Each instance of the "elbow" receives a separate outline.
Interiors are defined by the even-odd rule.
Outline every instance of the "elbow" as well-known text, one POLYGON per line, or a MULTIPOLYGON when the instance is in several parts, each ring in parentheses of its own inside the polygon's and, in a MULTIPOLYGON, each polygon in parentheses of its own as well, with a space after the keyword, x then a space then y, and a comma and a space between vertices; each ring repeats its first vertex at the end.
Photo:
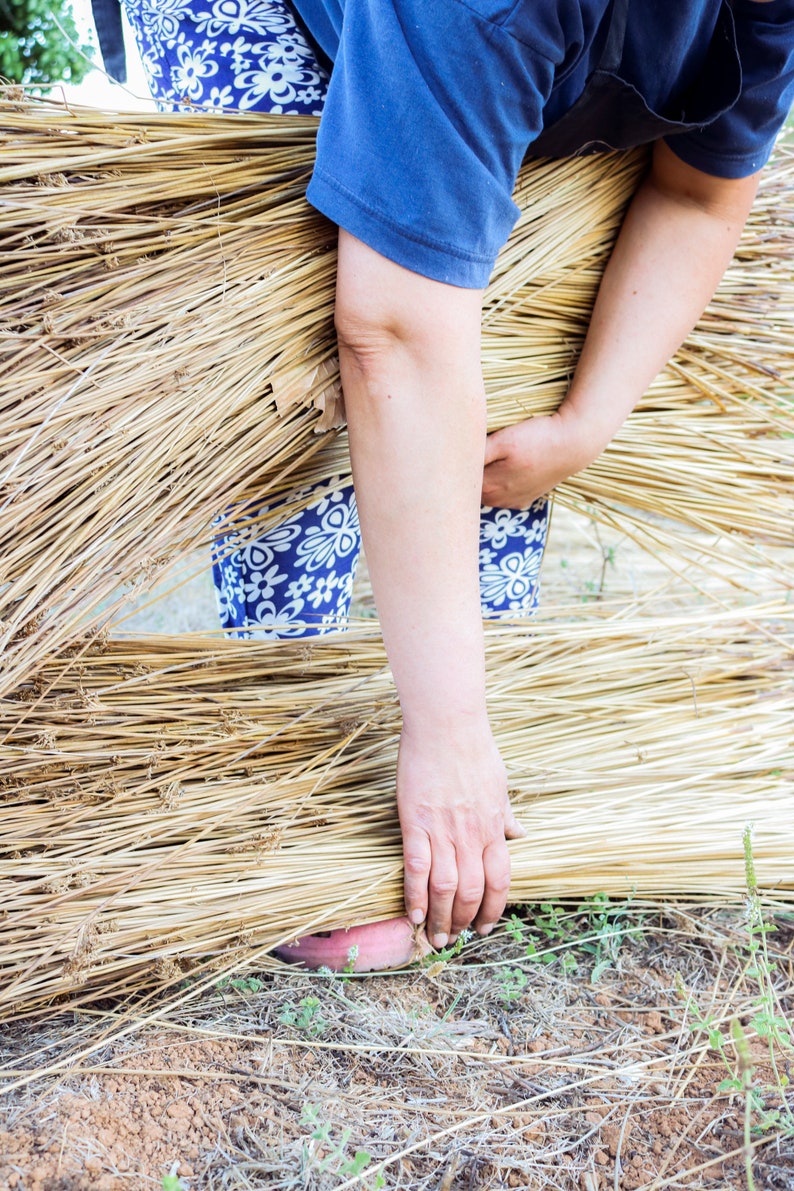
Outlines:
POLYGON ((479 375, 479 335, 482 294, 478 291, 454 287, 419 275, 381 256, 345 232, 340 232, 335 317, 335 325, 343 371, 355 372, 370 381, 397 371, 430 377, 455 375, 461 367, 475 368, 479 375))
POLYGON ((340 355, 360 373, 369 374, 384 360, 392 356, 400 344, 402 337, 399 325, 382 311, 374 310, 372 304, 356 301, 355 297, 338 290, 334 315, 335 327, 340 355))
POLYGON ((683 161, 663 142, 658 142, 654 148, 653 163, 647 183, 668 200, 741 229, 747 219, 758 189, 760 172, 738 179, 723 178, 707 174, 683 161))

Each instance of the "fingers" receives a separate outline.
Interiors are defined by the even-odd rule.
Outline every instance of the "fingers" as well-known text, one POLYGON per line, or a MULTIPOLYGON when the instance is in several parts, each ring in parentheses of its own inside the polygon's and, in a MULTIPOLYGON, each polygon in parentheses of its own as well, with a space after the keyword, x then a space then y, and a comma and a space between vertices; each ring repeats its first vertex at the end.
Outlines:
POLYGON ((404 881, 404 896, 407 914, 413 925, 418 925, 426 920, 428 912, 428 885, 431 867, 431 844, 427 834, 420 830, 411 830, 403 828, 404 881))
POLYGON ((494 461, 505 457, 507 450, 504 431, 500 430, 489 434, 486 438, 484 463, 486 466, 494 461))
POLYGON ((505 837, 510 840, 525 838, 527 834, 526 830, 516 818, 511 807, 508 806, 505 818, 505 837))
POLYGON ((459 879, 458 866, 455 851, 451 844, 437 846, 434 850, 429 885, 430 896, 429 903, 427 933, 431 943, 436 949, 446 947, 452 932, 452 913, 458 891, 459 879))
POLYGON ((425 920, 427 934, 434 948, 443 948, 474 921, 482 934, 492 927, 504 910, 510 878, 510 863, 506 838, 518 838, 524 834, 510 807, 505 769, 487 725, 482 740, 468 732, 454 741, 454 748, 445 734, 415 735, 403 728, 397 771, 397 803, 403 838, 405 903, 408 917, 415 926, 425 920))
POLYGON ((494 927, 505 910, 510 884, 510 860, 505 841, 497 841, 490 845, 483 854, 483 862, 485 878, 483 899, 477 915, 475 926, 479 934, 488 934, 494 927))
MULTIPOLYGON (((459 858, 450 843, 438 845, 431 850, 431 842, 425 833, 418 832, 404 840, 405 882, 405 902, 409 919, 416 925, 426 920, 426 931, 432 946, 439 950, 456 939, 462 930, 474 923, 479 934, 490 932, 504 911, 510 884, 510 858, 504 839, 488 845, 482 854, 472 851, 462 852, 459 858)), ((505 825, 506 838, 520 838, 526 834, 508 808, 505 825)))
POLYGON ((463 929, 469 927, 477 915, 483 900, 485 888, 485 877, 482 852, 469 851, 460 853, 458 861, 458 881, 451 913, 451 937, 453 941, 463 929))

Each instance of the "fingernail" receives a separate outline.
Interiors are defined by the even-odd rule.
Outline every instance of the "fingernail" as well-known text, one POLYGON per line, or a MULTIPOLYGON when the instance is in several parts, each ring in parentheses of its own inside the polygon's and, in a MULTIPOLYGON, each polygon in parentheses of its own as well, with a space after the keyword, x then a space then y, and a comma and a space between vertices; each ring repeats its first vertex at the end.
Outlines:
POLYGON ((424 921, 425 915, 421 909, 415 909, 410 913, 409 918, 410 922, 415 926, 419 925, 424 921))
POLYGON ((431 943, 434 948, 438 950, 442 949, 447 945, 448 939, 448 935, 444 933, 438 933, 431 938, 431 943))
POLYGON ((481 936, 485 936, 491 933, 495 929, 496 923, 488 923, 477 928, 478 932, 481 936))

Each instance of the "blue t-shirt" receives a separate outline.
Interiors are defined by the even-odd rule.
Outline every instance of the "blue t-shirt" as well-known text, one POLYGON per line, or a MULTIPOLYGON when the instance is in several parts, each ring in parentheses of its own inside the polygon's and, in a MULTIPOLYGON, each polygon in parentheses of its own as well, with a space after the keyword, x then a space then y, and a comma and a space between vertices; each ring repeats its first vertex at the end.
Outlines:
MULTIPOLYGON (((391 260, 431 278, 463 287, 483 288, 518 214, 511 197, 517 172, 534 139, 573 106, 599 62, 612 9, 608 0, 429 0, 293 0, 310 33, 334 65, 318 137, 316 166, 308 191, 309 201, 329 218, 391 260)), ((765 163, 794 98, 794 0, 731 0, 743 84, 738 102, 709 125, 668 138, 671 147, 684 161, 712 175, 734 179, 754 173, 765 163)), ((675 113, 677 98, 693 86, 706 58, 721 8, 720 0, 631 0, 620 73, 657 113, 675 113)))

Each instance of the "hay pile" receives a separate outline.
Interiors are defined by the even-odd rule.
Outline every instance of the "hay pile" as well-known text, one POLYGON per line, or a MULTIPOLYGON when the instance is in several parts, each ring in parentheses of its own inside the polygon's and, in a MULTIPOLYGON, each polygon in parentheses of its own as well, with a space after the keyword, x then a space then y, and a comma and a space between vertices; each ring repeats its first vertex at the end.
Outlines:
MULTIPOLYGON (((0 1012, 88 984, 120 990, 135 982, 178 977, 208 953, 227 965, 245 944, 271 945, 312 925, 374 919, 401 910, 401 845, 392 790, 400 716, 382 646, 371 628, 315 643, 237 643, 204 639, 108 639, 69 659, 54 659, 2 709, 9 735, 0 770, 5 812, 0 830, 5 915, 0 923, 0 1012)), ((524 623, 490 628, 487 646, 491 718, 527 838, 512 844, 514 901, 606 890, 610 893, 735 890, 743 888, 742 830, 752 820, 759 882, 776 887, 794 887, 794 835, 790 828, 793 608, 785 603, 718 615, 712 610, 623 621, 607 608, 588 604, 534 624, 531 642, 524 623)))
MULTIPOLYGON (((0 788, 3 797, 0 1013, 43 1005, 60 992, 122 990, 181 977, 204 956, 224 966, 253 942, 265 947, 313 926, 377 917, 400 910, 401 865, 392 791, 399 713, 378 637, 369 630, 311 645, 184 638, 109 639, 103 629, 129 596, 209 537, 212 517, 239 502, 263 504, 303 481, 348 472, 343 432, 314 433, 337 421, 333 330, 334 231, 302 198, 312 163, 315 122, 257 116, 115 116, 10 100, 0 107, 0 329, 2 637, 0 788)), ((489 690, 494 724, 529 837, 513 846, 516 899, 590 891, 736 890, 742 885, 741 829, 752 818, 759 878, 768 885, 792 884, 794 831, 786 830, 791 770, 791 607, 782 600, 746 609, 659 616, 652 605, 560 609, 537 624, 496 627, 489 632, 489 690)), ((775 564, 776 585, 794 582, 781 548, 790 546, 794 484, 794 232, 790 193, 794 152, 781 147, 725 283, 696 330, 602 459, 560 489, 559 499, 686 553, 695 528, 698 552, 753 568, 775 564), (646 514, 664 514, 685 528, 643 528, 646 514)), ((555 407, 571 373, 601 270, 644 161, 642 154, 527 166, 517 193, 523 213, 486 294, 483 356, 493 427, 555 407)))
MULTIPOLYGON (((9 102, 0 107, 0 349, 0 404, 4 424, 0 462, 3 688, 8 690, 81 625, 99 624, 124 585, 147 586, 171 560, 208 538, 212 517, 241 499, 262 503, 291 489, 297 477, 326 477, 348 469, 343 437, 313 434, 324 413, 334 421, 335 348, 331 316, 335 261, 334 231, 302 198, 311 167, 316 121, 259 116, 117 115, 9 102)), ((559 500, 591 502, 606 514, 663 513, 684 524, 764 542, 789 542, 794 488, 794 412, 787 398, 794 378, 794 228, 787 202, 794 165, 793 151, 782 147, 766 179, 734 265, 698 328, 605 455, 560 490, 559 500)), ((485 303, 483 359, 493 428, 556 406, 570 377, 602 267, 645 159, 641 154, 527 165, 516 192, 523 214, 498 263, 485 303)))

